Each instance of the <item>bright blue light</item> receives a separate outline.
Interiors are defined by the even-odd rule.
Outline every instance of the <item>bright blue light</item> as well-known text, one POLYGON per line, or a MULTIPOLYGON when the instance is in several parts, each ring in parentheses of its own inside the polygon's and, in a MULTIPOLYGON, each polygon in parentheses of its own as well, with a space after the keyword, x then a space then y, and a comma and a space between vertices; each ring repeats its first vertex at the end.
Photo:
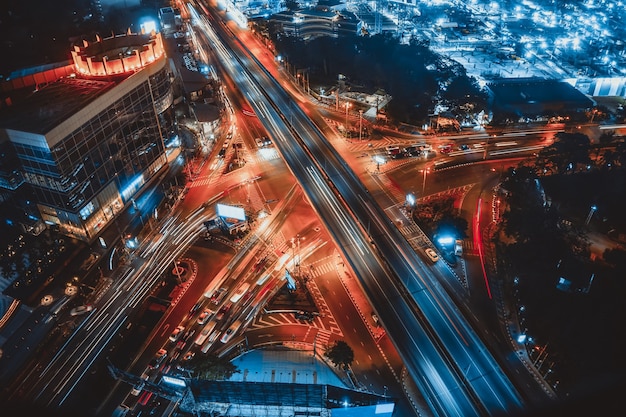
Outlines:
POLYGON ((142 184, 143 186, 144 180, 143 175, 140 174, 125 187, 124 188, 121 192, 123 199, 126 201, 139 189, 142 184))
POLYGON ((437 240, 440 245, 448 245, 453 243, 455 239, 453 236, 442 236, 444 237, 439 237, 437 240))

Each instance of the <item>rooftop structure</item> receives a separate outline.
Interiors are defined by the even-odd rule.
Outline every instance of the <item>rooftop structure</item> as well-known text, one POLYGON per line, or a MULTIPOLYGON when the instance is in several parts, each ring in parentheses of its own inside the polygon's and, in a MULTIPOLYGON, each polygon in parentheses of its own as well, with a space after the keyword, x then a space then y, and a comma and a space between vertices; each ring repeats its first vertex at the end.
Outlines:
POLYGON ((528 79, 503 79, 495 81, 487 85, 493 96, 493 105, 494 113, 501 113, 514 114, 520 117, 534 117, 542 115, 561 115, 565 112, 576 112, 593 107, 595 103, 589 98, 567 83, 562 81, 532 78, 528 79))
MULTIPOLYGON (((7 155, 0 162, 0 192, 5 200, 10 199, 26 213, 27 218, 56 227, 64 234, 86 241, 94 240, 99 233, 148 181, 152 179, 166 164, 162 132, 169 131, 167 112, 173 101, 167 62, 160 34, 154 32, 116 36, 75 47, 72 53, 73 65, 61 64, 42 73, 25 73, 23 77, 5 82, 2 86, 5 106, 0 114, 0 149, 7 155)), ((23 219, 14 219, 16 223, 25 223, 23 219)))

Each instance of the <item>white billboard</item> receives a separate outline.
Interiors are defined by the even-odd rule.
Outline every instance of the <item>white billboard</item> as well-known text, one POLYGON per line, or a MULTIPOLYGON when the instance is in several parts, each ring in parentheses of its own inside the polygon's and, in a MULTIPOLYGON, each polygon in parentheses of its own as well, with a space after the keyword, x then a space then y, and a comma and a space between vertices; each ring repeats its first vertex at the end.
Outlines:
POLYGON ((245 211, 243 208, 239 207, 221 204, 216 204, 216 211, 217 215, 223 218, 231 218, 236 219, 242 221, 246 221, 245 211))

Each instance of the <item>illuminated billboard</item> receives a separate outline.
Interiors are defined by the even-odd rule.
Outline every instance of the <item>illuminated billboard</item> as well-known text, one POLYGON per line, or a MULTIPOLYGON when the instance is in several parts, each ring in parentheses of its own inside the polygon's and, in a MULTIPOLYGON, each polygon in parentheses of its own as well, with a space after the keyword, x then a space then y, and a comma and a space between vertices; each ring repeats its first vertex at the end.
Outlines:
POLYGON ((231 218, 236 219, 242 221, 246 221, 245 211, 243 208, 239 207, 221 204, 216 204, 216 212, 219 217, 226 218, 231 218))

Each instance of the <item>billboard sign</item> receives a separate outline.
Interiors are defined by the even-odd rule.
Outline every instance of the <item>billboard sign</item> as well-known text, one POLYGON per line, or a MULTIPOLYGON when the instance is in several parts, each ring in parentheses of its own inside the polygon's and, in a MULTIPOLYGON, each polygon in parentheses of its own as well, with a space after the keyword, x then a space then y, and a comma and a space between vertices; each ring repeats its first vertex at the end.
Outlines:
POLYGON ((236 219, 242 221, 246 221, 245 210, 240 207, 221 204, 216 204, 216 211, 217 215, 223 218, 231 218, 236 219))

